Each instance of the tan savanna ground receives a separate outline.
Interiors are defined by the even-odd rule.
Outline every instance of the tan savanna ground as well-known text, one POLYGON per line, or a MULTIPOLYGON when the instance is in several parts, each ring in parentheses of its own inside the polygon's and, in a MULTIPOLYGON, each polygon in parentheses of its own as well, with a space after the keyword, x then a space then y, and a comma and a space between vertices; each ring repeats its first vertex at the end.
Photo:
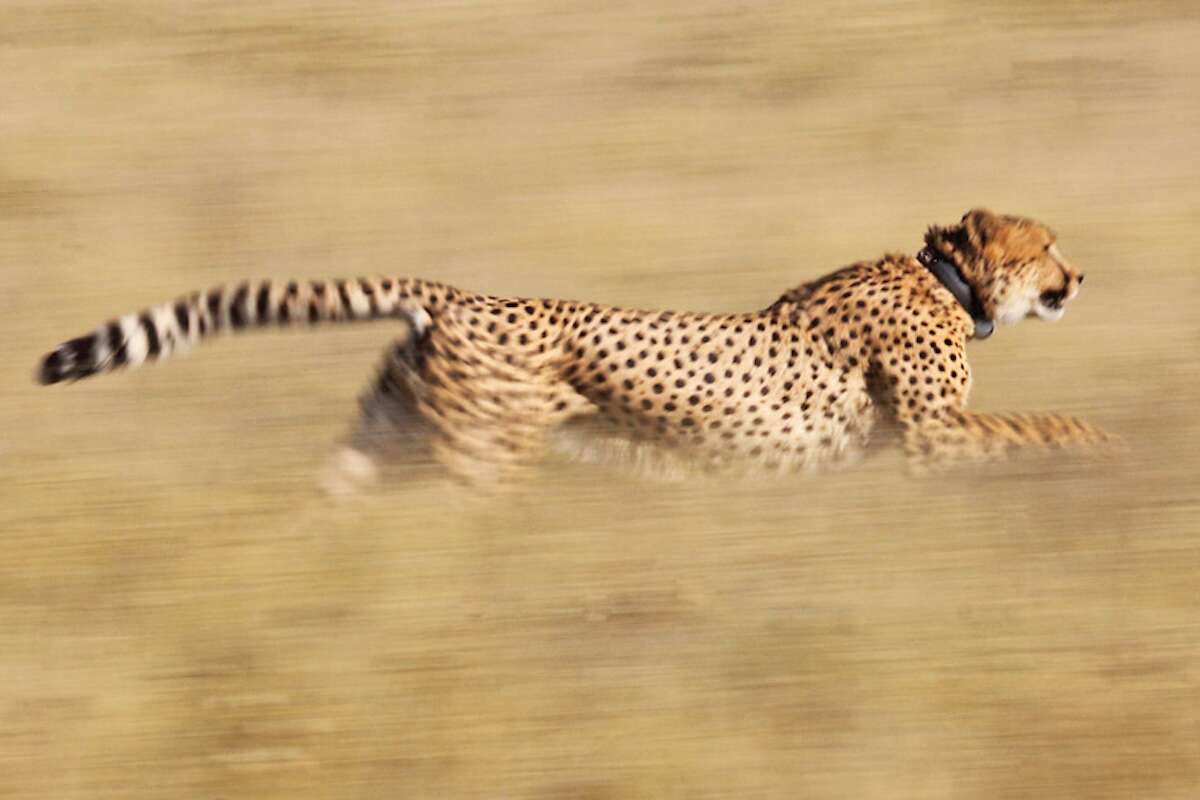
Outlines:
POLYGON ((147 2, 6 0, 0 8, 0 492, 0 798, 1192 798, 1200 796, 1200 312, 1200 15, 1194 2, 621 2, 572 7, 552 2, 147 2), (392 330, 386 325, 238 337, 163 366, 48 390, 32 383, 42 351, 118 313, 236 277, 401 274, 439 279, 479 290, 719 311, 763 307, 786 287, 853 260, 918 247, 925 224, 952 221, 975 203, 1046 219, 1088 277, 1086 291, 1058 326, 1029 322, 972 347, 978 408, 1077 412, 1126 435, 1136 447, 1126 464, 988 470, 933 480, 908 479, 892 455, 842 475, 767 482, 649 484, 601 467, 555 466, 515 496, 480 500, 461 488, 390 469, 385 487, 333 504, 313 489, 392 330))

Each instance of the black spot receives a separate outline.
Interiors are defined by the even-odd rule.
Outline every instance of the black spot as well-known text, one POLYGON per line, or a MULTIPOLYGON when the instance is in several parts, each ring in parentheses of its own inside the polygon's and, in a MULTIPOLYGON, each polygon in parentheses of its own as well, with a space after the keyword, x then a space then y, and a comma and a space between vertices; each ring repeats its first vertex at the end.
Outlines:
POLYGON ((346 281, 340 279, 337 283, 337 288, 341 305, 347 317, 352 317, 353 312, 347 285, 346 281))
POLYGON ((115 368, 124 365, 127 361, 127 356, 123 332, 117 321, 112 321, 107 325, 108 345, 110 352, 109 360, 112 367, 115 368))
POLYGON ((153 359, 157 357, 161 349, 161 345, 156 327, 153 320, 148 313, 142 313, 139 318, 139 322, 146 335, 147 343, 147 359, 153 359))
POLYGON ((260 285, 256 298, 256 314, 258 325, 266 325, 269 321, 270 282, 265 281, 260 285))
POLYGON ((242 284, 236 290, 231 303, 229 311, 231 325, 235 330, 243 327, 246 323, 244 305, 249 293, 249 288, 248 284, 242 284))
POLYGON ((174 314, 179 328, 182 334, 186 336, 189 332, 190 326, 190 314, 187 304, 183 301, 178 301, 174 307, 174 314))
POLYGON ((221 289, 214 289, 207 294, 206 303, 208 311, 214 330, 219 328, 221 323, 220 307, 223 293, 221 289))

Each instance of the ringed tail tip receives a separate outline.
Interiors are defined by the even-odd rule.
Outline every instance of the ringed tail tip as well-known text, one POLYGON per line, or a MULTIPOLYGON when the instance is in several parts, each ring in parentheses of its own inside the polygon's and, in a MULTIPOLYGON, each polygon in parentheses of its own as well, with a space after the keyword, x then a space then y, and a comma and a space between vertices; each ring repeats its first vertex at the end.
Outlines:
POLYGON ((43 386, 81 378, 93 373, 96 369, 92 358, 95 345, 95 336, 85 336, 68 341, 43 357, 35 373, 35 379, 43 386))
POLYGON ((36 381, 42 385, 48 385, 60 382, 63 379, 62 374, 62 359, 58 349, 44 356, 40 363, 35 375, 36 381))

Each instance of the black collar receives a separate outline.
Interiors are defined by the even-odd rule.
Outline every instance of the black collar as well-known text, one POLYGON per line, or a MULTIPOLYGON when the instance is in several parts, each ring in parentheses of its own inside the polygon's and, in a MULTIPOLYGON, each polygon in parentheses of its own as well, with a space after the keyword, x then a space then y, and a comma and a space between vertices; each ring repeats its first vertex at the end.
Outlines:
POLYGON ((975 339, 985 339, 994 332, 994 322, 987 318, 972 288, 966 281, 958 267, 926 248, 918 253, 917 260, 931 272, 951 293, 959 303, 971 316, 975 323, 975 339))

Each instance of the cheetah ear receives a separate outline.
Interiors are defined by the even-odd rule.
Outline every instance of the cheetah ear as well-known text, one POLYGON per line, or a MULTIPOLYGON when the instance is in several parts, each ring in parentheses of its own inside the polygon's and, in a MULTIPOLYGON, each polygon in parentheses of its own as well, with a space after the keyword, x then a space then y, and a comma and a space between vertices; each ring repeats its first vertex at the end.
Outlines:
POLYGON ((982 251, 996 236, 1001 225, 1001 218, 987 209, 977 208, 969 211, 963 216, 961 223, 969 241, 976 251, 982 251))

